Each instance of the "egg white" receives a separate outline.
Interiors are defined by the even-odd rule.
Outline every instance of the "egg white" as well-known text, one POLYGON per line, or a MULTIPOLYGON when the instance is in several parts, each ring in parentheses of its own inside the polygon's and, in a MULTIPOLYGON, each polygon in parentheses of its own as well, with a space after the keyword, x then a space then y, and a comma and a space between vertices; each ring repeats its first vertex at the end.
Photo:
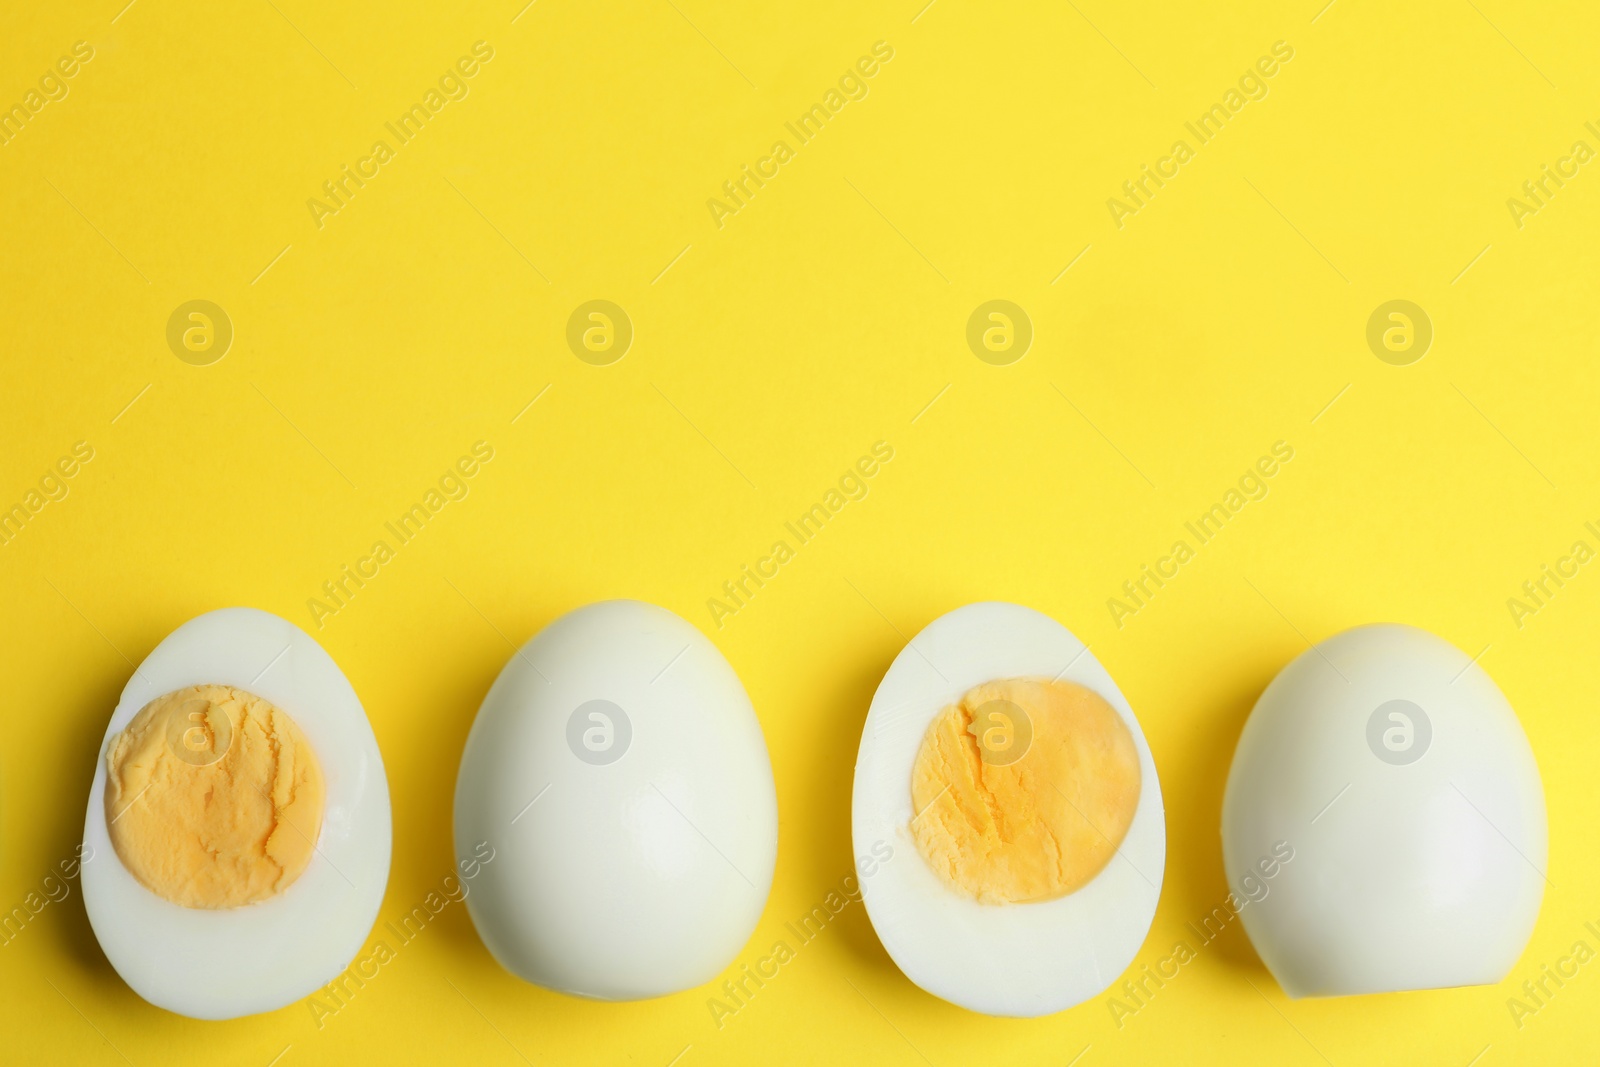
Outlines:
POLYGON ((897 656, 876 692, 867 717, 855 770, 852 818, 855 855, 871 855, 874 844, 889 843, 894 858, 861 877, 863 899, 875 931, 900 969, 922 989, 960 1006, 990 1015, 1033 1017, 1057 1012, 1089 999, 1107 988, 1135 958, 1153 920, 1165 868, 1165 826, 1160 786, 1146 738, 1126 699, 1097 659, 1060 623, 1027 607, 987 601, 959 608, 930 623, 897 656), (932 718, 977 684, 1012 677, 1035 677, 1073 682, 1097 693, 1124 719, 1138 751, 1142 787, 1134 818, 1116 855, 1094 879, 1073 893, 1050 901, 1003 905, 980 904, 947 887, 922 857, 908 828, 913 817, 911 780, 916 756, 932 718))
POLYGON ((251 608, 229 608, 206 613, 180 626, 148 655, 125 687, 100 748, 87 808, 82 889, 90 923, 110 963, 135 992, 156 1006, 197 1019, 225 1019, 277 1009, 311 993, 341 972, 360 950, 376 918, 388 878, 391 847, 391 811, 384 768, 372 730, 357 695, 332 659, 311 637, 283 618, 251 608), (195 684, 232 685, 262 697, 287 712, 305 734, 324 771, 327 803, 317 847, 304 873, 281 894, 261 902, 227 910, 190 909, 166 900, 140 884, 122 864, 110 840, 104 806, 109 744, 144 706, 160 695, 195 684))

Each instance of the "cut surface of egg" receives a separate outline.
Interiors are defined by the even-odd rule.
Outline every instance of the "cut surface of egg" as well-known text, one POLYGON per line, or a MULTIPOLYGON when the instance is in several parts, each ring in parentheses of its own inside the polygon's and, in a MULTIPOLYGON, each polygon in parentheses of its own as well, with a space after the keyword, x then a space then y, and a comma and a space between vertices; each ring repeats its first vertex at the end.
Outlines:
POLYGON ((370 724, 354 691, 327 653, 298 627, 270 613, 242 607, 209 612, 185 623, 158 645, 135 671, 112 715, 97 762, 86 815, 82 888, 88 917, 108 960, 134 991, 154 1005, 197 1019, 223 1019, 275 1010, 313 992, 346 968, 361 948, 376 918, 389 875, 391 816, 385 772, 370 724))
POLYGON ((487 854, 465 903, 489 952, 511 973, 548 989, 604 1000, 643 999, 694 987, 715 977, 747 942, 764 908, 777 859, 777 806, 769 756, 756 714, 735 672, 708 638, 671 611, 639 601, 615 600, 582 607, 550 623, 512 656, 483 701, 463 751, 454 809, 456 854, 465 865, 487 854))
POLYGON ((194 685, 165 694, 146 705, 114 739, 107 754, 106 821, 116 856, 142 885, 168 900, 188 907, 231 908, 275 897, 298 879, 312 857, 325 806, 325 785, 319 761, 303 733, 287 713, 257 696, 230 686, 194 685))
POLYGON ((1431 633, 1410 626, 1383 624, 1359 627, 1326 639, 1288 663, 1262 693, 1239 738, 1222 805, 1222 842, 1228 882, 1243 903, 1239 916, 1263 961, 1290 997, 1347 995, 1496 983, 1510 971, 1532 934, 1546 881, 1548 834, 1542 785, 1530 746, 1514 711, 1488 674, 1464 652, 1431 633))
POLYGON ((1063 625, 1040 613, 1013 603, 968 604, 933 621, 899 653, 880 684, 867 715, 855 770, 852 817, 855 855, 878 858, 857 872, 869 917, 886 950, 907 977, 926 991, 967 1009, 992 1015, 1034 1017, 1064 1010, 1103 992, 1132 962, 1153 921, 1165 869, 1165 829, 1160 786, 1146 739, 1128 703, 1101 664, 1063 625))

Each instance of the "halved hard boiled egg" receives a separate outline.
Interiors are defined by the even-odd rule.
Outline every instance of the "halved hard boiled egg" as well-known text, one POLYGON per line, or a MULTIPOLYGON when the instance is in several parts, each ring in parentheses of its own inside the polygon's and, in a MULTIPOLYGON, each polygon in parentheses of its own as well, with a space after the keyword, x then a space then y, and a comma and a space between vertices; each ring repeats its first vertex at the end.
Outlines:
POLYGON ((932 622, 901 651, 880 684, 867 717, 855 770, 852 835, 857 856, 893 854, 893 860, 859 872, 866 910, 887 951, 912 982, 947 1001, 985 1014, 1032 1017, 1064 1010, 1105 990, 1133 960, 1153 921, 1164 871, 1165 831, 1160 787, 1146 739, 1126 699, 1093 654, 1057 621, 1023 606, 991 602, 964 606, 932 622))
POLYGON ((308 995, 341 972, 358 953, 375 919, 386 887, 391 849, 390 805, 383 765, 369 722, 353 689, 327 653, 298 627, 265 611, 232 607, 198 616, 173 632, 136 668, 109 723, 95 772, 86 817, 82 887, 90 924, 113 967, 145 1001, 199 1019, 223 1019, 273 1010, 308 995))

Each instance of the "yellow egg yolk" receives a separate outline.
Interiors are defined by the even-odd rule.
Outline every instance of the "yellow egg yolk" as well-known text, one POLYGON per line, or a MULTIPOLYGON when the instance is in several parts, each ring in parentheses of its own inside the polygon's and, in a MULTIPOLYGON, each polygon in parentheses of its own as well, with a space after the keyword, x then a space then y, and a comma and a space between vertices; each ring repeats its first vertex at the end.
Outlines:
POLYGON ((1119 714, 1096 693, 1072 683, 1008 678, 978 686, 935 716, 916 756, 912 780, 913 817, 911 828, 920 853, 945 883, 964 895, 989 904, 1046 900, 1068 894, 1088 883, 1112 858, 1131 824, 1140 794, 1140 759, 1129 730, 1119 714))
POLYGON ((227 909, 265 900, 283 891, 303 873, 311 858, 323 819, 326 793, 322 770, 303 732, 283 710, 245 690, 219 685, 196 685, 165 694, 145 706, 109 746, 105 807, 109 833, 118 858, 142 885, 168 900, 190 908, 227 909))

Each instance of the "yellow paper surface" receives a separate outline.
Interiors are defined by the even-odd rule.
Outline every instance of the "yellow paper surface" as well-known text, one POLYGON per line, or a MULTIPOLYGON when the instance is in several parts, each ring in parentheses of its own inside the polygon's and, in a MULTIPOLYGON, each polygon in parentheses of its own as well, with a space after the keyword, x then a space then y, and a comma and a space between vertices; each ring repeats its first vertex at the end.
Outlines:
POLYGON ((1561 563, 1578 540, 1600 550, 1595 361, 1600 94, 1591 48, 1600 20, 1585 5, 1236 3, 1163 11, 1099 3, 714 5, 697 0, 344 8, 289 0, 212 5, 114 1, 12 10, 0 35, 0 106, 23 108, 1 147, 0 507, 28 513, 0 550, 6 719, 0 753, 0 908, 41 906, 0 949, 5 1059, 41 1063, 972 1063, 1557 1063, 1591 1057, 1600 975, 1570 957, 1577 941, 1600 950, 1600 873, 1594 841, 1599 566, 1561 563), (496 966, 453 904, 334 1012, 307 1002, 229 1024, 196 1023, 147 1006, 109 968, 89 929, 75 881, 52 878, 77 845, 103 727, 134 664, 186 618, 235 603, 274 611, 314 633, 361 695, 387 762, 395 856, 379 926, 419 905, 451 869, 450 808, 458 757, 478 704, 515 645, 572 607, 615 596, 662 603, 708 632, 747 685, 771 747, 782 820, 776 880, 762 923, 725 978, 758 961, 851 872, 850 771, 874 686, 910 634, 961 603, 1006 598, 1046 611, 1090 644, 1141 716, 1167 798, 1168 870, 1154 926, 1125 982, 1156 963, 1226 896, 1217 826, 1231 748, 1256 696, 1306 643, 1372 620, 1422 625, 1477 655, 1519 712, 1538 758, 1551 813, 1550 883, 1532 944, 1500 987, 1290 1003, 1234 924, 1129 1015, 1103 997, 1039 1021, 984 1019, 925 995, 898 972, 853 903, 732 1015, 713 1011, 714 986, 643 1004, 590 1004, 524 985, 496 966), (337 612, 307 606, 481 440, 494 457, 337 612), (1135 613, 1107 607, 1280 441, 1294 456, 1135 613), (709 607, 880 441, 894 454, 736 613, 709 607), (1433 336, 1421 361, 1393 366, 1368 348, 1368 318, 1393 299, 1422 308, 1433 336), (968 344, 969 317, 993 299, 1023 309, 1032 341, 1021 360, 968 344), (589 351, 567 341, 573 311, 601 299, 625 312, 627 352, 589 351), (1528 612, 1507 606, 1547 565, 1576 571, 1528 612), (60 482, 46 478, 81 443, 93 456, 60 482), (1189 128, 1216 104, 1227 119, 1203 140, 1189 128), (427 119, 404 140, 389 129, 416 104, 427 119))

